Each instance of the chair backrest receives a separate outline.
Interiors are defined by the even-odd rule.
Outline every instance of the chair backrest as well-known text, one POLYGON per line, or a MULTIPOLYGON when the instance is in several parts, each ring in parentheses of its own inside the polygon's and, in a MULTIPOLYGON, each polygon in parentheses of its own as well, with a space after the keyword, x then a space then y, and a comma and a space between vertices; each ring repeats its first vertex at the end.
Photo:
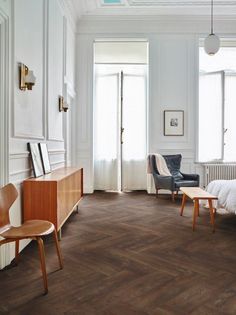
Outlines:
MULTIPOLYGON (((183 177, 180 172, 180 171, 182 156, 181 154, 177 154, 173 155, 163 155, 164 160, 165 158, 166 164, 170 172, 175 179, 176 180, 182 179, 183 177)), ((155 155, 150 155, 150 164, 151 172, 159 174, 158 170, 157 169, 155 155)))
POLYGON ((0 233, 1 233, 7 229, 9 226, 10 228, 10 223, 9 212, 10 208, 14 202, 17 198, 18 194, 17 190, 13 184, 8 184, 0 189, 0 233))

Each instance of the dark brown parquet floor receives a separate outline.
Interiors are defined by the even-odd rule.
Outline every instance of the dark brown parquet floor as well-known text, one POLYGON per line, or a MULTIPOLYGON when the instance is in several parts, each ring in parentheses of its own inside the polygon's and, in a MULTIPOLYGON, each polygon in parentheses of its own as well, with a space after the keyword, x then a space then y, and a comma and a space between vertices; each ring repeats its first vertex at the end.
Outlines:
POLYGON ((164 315, 201 315, 236 314, 236 215, 216 215, 216 234, 211 232, 208 211, 202 208, 195 233, 191 231, 192 211, 192 202, 188 203, 183 217, 179 217, 180 199, 172 203, 169 196, 161 196, 157 199, 152 195, 148 195, 144 192, 126 193, 122 194, 98 192, 84 197, 79 206, 79 214, 73 213, 63 228, 61 245, 65 266, 62 271, 57 271, 58 265, 53 242, 49 236, 45 241, 49 286, 49 292, 47 296, 42 295, 43 290, 36 243, 32 242, 22 253, 20 263, 17 267, 12 266, 0 272, 0 314, 45 315, 143 315, 147 314, 164 315))

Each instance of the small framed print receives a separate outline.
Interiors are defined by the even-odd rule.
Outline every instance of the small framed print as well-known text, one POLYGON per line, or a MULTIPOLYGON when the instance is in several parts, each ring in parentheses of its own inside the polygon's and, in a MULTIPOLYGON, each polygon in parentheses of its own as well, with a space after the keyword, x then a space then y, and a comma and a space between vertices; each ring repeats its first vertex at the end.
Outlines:
POLYGON ((51 169, 49 157, 47 148, 47 144, 45 143, 39 143, 39 148, 42 161, 43 168, 44 172, 44 174, 50 173, 51 171, 51 169))
POLYGON ((164 135, 167 136, 183 136, 184 134, 184 111, 182 110, 165 110, 164 113, 164 135))
POLYGON ((44 174, 43 170, 42 161, 40 155, 38 143, 28 143, 27 145, 29 150, 32 163, 34 175, 36 177, 42 176, 44 174))

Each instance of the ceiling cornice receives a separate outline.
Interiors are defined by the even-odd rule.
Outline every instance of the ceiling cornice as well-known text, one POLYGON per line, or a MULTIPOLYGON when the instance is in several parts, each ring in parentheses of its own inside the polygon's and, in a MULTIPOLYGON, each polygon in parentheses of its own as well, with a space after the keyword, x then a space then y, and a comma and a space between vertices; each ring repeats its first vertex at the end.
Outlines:
MULTIPOLYGON (((196 0, 192 1, 184 0, 154 0, 150 1, 142 0, 128 0, 129 5, 132 6, 141 6, 145 7, 150 6, 154 7, 165 6, 192 6, 190 7, 197 6, 210 6, 210 1, 202 0, 196 0)), ((214 3, 215 6, 236 6, 236 0, 215 0, 214 3)))
MULTIPOLYGON (((209 21, 209 17, 206 15, 158 15, 152 14, 154 15, 117 15, 113 16, 109 15, 87 15, 82 17, 80 21, 114 21, 112 20, 119 21, 167 21, 165 22, 172 21, 183 21, 181 20, 190 21, 209 21)), ((217 21, 236 21, 236 14, 231 14, 233 15, 219 15, 214 16, 214 20, 217 21)), ((236 30, 236 26, 235 24, 235 28, 236 30)))
MULTIPOLYGON (((160 15, 167 16, 171 15, 176 16, 183 16, 187 15, 192 16, 196 15, 201 16, 203 15, 210 16, 210 0, 122 0, 120 4, 106 4, 101 0, 61 0, 66 3, 71 13, 79 19, 89 16, 113 16, 111 17, 123 15, 127 17, 137 16, 137 17, 145 15, 150 16, 158 16, 160 15)), ((236 14, 236 0, 214 0, 214 15, 231 16, 236 14)))

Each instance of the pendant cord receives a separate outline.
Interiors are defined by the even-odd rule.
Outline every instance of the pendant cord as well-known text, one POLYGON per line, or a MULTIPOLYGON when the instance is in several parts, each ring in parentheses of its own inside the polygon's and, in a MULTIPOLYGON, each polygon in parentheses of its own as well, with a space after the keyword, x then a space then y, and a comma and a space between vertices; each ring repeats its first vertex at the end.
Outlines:
POLYGON ((211 34, 215 34, 213 32, 213 0, 211 0, 211 34))

